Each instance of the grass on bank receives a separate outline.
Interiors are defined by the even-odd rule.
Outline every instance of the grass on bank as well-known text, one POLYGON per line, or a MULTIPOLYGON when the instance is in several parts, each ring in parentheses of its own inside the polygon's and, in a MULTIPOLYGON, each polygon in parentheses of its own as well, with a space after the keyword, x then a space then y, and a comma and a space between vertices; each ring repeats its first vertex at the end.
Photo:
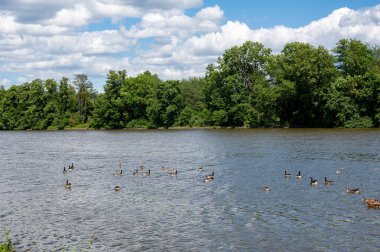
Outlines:
POLYGON ((12 242, 10 238, 10 231, 5 228, 7 227, 3 227, 4 231, 5 241, 2 243, 0 243, 0 252, 15 252, 15 249, 12 242))

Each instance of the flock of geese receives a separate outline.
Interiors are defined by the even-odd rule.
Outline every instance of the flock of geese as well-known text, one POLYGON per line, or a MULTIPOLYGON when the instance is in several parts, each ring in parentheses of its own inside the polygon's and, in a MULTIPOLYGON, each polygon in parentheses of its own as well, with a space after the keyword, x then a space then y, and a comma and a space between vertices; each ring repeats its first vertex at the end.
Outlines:
MULTIPOLYGON (((376 199, 365 198, 364 201, 368 208, 380 208, 380 201, 376 199)), ((346 188, 346 192, 349 194, 359 194, 360 192, 359 188, 346 188)), ((324 178, 324 185, 329 186, 334 185, 334 181, 325 177, 324 178)), ((313 177, 309 177, 310 179, 310 186, 314 187, 319 185, 318 184, 318 180, 314 179, 313 177)), ((262 186, 261 188, 263 192, 264 191, 268 192, 272 190, 271 187, 267 186, 262 186)), ((299 172, 295 175, 296 179, 300 179, 302 178, 301 171, 297 171, 299 172)), ((285 170, 284 175, 285 178, 291 178, 291 174, 289 173, 285 170)), ((341 168, 337 170, 336 169, 336 173, 343 173, 345 168, 341 168)))
MULTIPOLYGON (((133 170, 132 175, 135 176, 141 174, 144 176, 151 176, 151 169, 146 170, 144 165, 140 165, 140 169, 133 170)), ((376 199, 365 198, 364 201, 368 208, 380 208, 380 201, 376 199)), ((166 168, 162 165, 161 170, 163 172, 168 172, 172 176, 177 176, 178 172, 176 168, 166 168)), ((360 188, 346 188, 346 192, 349 194, 360 194, 360 188)), ((210 182, 214 180, 214 172, 211 173, 203 177, 204 182, 210 182)), ((329 186, 334 185, 334 181, 324 176, 324 185, 329 186)), ((74 170, 74 164, 69 165, 67 171, 65 166, 63 169, 63 173, 66 174, 74 170)), ((314 187, 318 186, 318 181, 312 177, 308 177, 310 178, 310 186, 314 187)), ((123 176, 124 174, 121 168, 121 162, 119 165, 121 171, 113 174, 114 177, 123 176)), ((268 192, 273 189, 269 186, 262 186, 261 189, 263 191, 268 192)), ((65 186, 64 184, 65 189, 71 189, 72 187, 71 183, 67 179, 65 186)), ((301 171, 298 172, 295 176, 298 180, 302 179, 301 171)), ((284 175, 285 178, 291 178, 291 174, 285 170, 284 175)), ((121 187, 118 185, 116 185, 113 190, 117 192, 121 190, 121 187)), ((336 173, 343 173, 345 168, 341 168, 337 170, 336 169, 336 173)), ((197 169, 199 172, 203 170, 203 166, 199 166, 197 169)))
MULTIPOLYGON (((132 173, 133 177, 139 174, 142 174, 142 176, 149 176, 151 175, 151 171, 150 169, 146 170, 144 165, 140 165, 140 169, 135 169, 132 173)), ((174 176, 176 177, 178 173, 177 169, 173 168, 166 168, 162 166, 160 171, 167 172, 171 175, 169 176, 174 176)), ((210 182, 214 180, 214 171, 209 174, 204 176, 204 182, 210 182)), ((65 166, 63 169, 63 174, 66 174, 74 170, 74 165, 73 163, 67 167, 69 168, 67 170, 65 166)), ((121 168, 121 163, 119 163, 120 172, 114 173, 113 174, 114 177, 123 176, 124 174, 122 169, 121 168)), ((73 187, 67 178, 65 186, 63 187, 66 189, 70 189, 73 187)), ((114 187, 114 191, 116 191, 116 192, 121 190, 121 186, 117 185, 114 187)), ((203 171, 203 166, 200 166, 196 169, 199 171, 203 171)))

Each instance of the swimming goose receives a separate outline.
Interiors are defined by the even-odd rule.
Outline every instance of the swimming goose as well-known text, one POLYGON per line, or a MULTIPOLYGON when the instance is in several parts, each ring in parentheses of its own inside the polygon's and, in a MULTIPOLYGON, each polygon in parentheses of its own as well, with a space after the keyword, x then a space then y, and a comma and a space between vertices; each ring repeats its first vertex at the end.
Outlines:
POLYGON ((267 186, 263 186, 262 185, 261 190, 267 192, 271 191, 271 187, 267 186))
POLYGON ((205 176, 204 179, 205 182, 209 182, 213 180, 214 180, 214 172, 213 172, 210 174, 205 176))
POLYGON ((311 177, 310 176, 310 181, 311 179, 310 184, 312 186, 317 186, 318 185, 318 181, 316 180, 311 177))
POLYGON ((286 178, 290 178, 291 176, 291 174, 289 173, 286 172, 288 171, 285 171, 284 176, 286 178))
POLYGON ((204 182, 209 182, 214 180, 214 177, 212 176, 207 176, 204 178, 204 182))
POLYGON ((359 194, 360 192, 359 188, 346 188, 346 192, 350 194, 359 194))
POLYGON ((301 173, 299 170, 296 176, 297 179, 301 179, 302 178, 301 173))
POLYGON ((64 174, 68 173, 68 172, 64 166, 63 172, 64 174))
POLYGON ((113 176, 122 176, 123 174, 121 169, 120 172, 121 173, 114 173, 113 176))
POLYGON ((173 176, 177 176, 177 170, 176 169, 172 169, 174 170, 170 171, 170 175, 173 176))
POLYGON ((67 189, 71 189, 71 183, 67 182, 69 181, 67 179, 65 186, 63 186, 67 189))
POLYGON ((365 203, 380 202, 376 199, 364 198, 363 201, 365 203))
POLYGON ((199 166, 197 170, 200 171, 204 170, 203 169, 203 166, 199 166))
POLYGON ((334 181, 333 183, 333 180, 328 180, 326 176, 325 179, 324 184, 327 185, 333 185, 334 181))
POLYGON ((343 173, 344 172, 344 168, 339 168, 341 169, 336 170, 336 173, 340 174, 338 173, 343 173))
POLYGON ((138 170, 137 169, 132 173, 134 176, 138 174, 138 170))
POLYGON ((74 168, 73 162, 71 165, 69 165, 68 169, 71 170, 75 169, 74 168))
POLYGON ((365 204, 366 204, 368 208, 380 208, 380 201, 376 199, 365 199, 363 200, 365 204))
POLYGON ((115 192, 116 191, 120 191, 121 189, 121 187, 117 185, 117 186, 114 187, 115 192))
POLYGON ((150 176, 150 168, 147 172, 143 172, 143 174, 141 175, 146 176, 150 176))

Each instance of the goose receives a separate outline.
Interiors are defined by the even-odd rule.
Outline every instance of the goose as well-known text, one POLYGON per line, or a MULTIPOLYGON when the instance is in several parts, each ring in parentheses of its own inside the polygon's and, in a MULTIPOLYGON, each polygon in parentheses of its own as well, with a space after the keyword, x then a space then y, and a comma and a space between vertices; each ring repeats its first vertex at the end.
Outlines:
POLYGON ((177 170, 175 169, 173 169, 170 173, 171 176, 177 176, 177 170))
POLYGON ((141 175, 146 176, 150 176, 150 168, 147 172, 143 172, 143 174, 141 175))
POLYGON ((203 166, 199 166, 197 170, 200 171, 204 170, 203 169, 203 166))
POLYGON ((213 180, 214 180, 214 172, 213 172, 210 174, 205 176, 204 179, 205 182, 209 182, 213 180))
POLYGON ((68 180, 66 180, 66 183, 64 187, 67 189, 71 189, 71 183, 68 182, 68 180))
POLYGON ((64 166, 63 172, 64 174, 68 173, 68 172, 64 166))
POLYGON ((210 174, 205 176, 205 178, 214 178, 214 172, 213 172, 210 174))
POLYGON ((267 186, 263 186, 262 185, 261 190, 267 192, 271 191, 271 187, 267 186))
POLYGON ((121 187, 117 185, 117 186, 114 187, 114 191, 120 191, 121 189, 121 187))
POLYGON ((346 188, 346 192, 350 194, 359 194, 360 192, 359 188, 346 188))
POLYGON ((134 176, 138 174, 138 170, 137 169, 132 173, 134 176))
POLYGON ((365 199, 363 200, 365 204, 366 204, 368 208, 380 208, 380 201, 376 199, 365 199))
POLYGON ((288 171, 285 171, 284 176, 286 178, 290 178, 291 176, 291 174, 289 173, 286 172, 288 171))
POLYGON ((297 179, 301 179, 302 178, 301 173, 299 170, 296 176, 297 179))
POLYGON ((339 174, 344 172, 344 168, 341 168, 337 170, 336 169, 336 173, 339 174))
POLYGON ((325 179, 324 184, 327 185, 333 185, 334 181, 333 183, 333 180, 328 180, 326 176, 325 179))
POLYGON ((204 178, 204 182, 209 182, 214 180, 214 177, 212 176, 207 176, 204 178))
POLYGON ((380 202, 376 199, 365 198, 364 200, 363 198, 363 202, 366 203, 380 202))
POLYGON ((120 173, 114 173, 113 176, 122 176, 123 174, 122 170, 120 170, 120 173))
POLYGON ((75 169, 74 168, 73 162, 71 165, 69 165, 68 169, 71 170, 75 169))
POLYGON ((310 176, 310 181, 311 179, 310 184, 312 186, 317 186, 318 185, 318 181, 316 180, 311 177, 310 176))

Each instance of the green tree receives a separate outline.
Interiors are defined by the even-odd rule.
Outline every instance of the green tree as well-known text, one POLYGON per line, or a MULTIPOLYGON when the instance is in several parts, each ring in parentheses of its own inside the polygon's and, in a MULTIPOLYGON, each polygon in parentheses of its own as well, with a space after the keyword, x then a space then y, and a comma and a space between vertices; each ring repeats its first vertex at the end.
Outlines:
POLYGON ((99 95, 95 102, 93 114, 93 119, 92 126, 96 128, 117 129, 124 128, 126 125, 126 120, 124 112, 123 102, 121 98, 121 90, 125 83, 127 76, 126 71, 124 70, 122 71, 109 71, 104 89, 104 94, 99 95))
POLYGON ((183 99, 180 90, 179 85, 179 81, 166 81, 159 84, 156 88, 156 93, 155 95, 158 102, 158 113, 160 116, 153 121, 153 125, 158 126, 162 126, 167 128, 173 125, 177 117, 182 109, 182 105, 183 99))
POLYGON ((147 113, 148 109, 151 113, 156 101, 155 93, 157 88, 161 82, 157 75, 153 74, 146 70, 145 72, 134 77, 127 78, 125 85, 122 89, 121 94, 122 99, 125 110, 125 116, 127 120, 127 127, 149 127, 154 126, 153 121, 149 120, 148 116, 151 116, 147 113))
POLYGON ((329 86, 335 79, 337 75, 337 71, 334 65, 334 58, 326 49, 321 46, 316 48, 309 44, 305 43, 294 42, 286 44, 280 55, 277 56, 278 68, 275 72, 275 84, 280 87, 281 94, 288 97, 278 97, 281 104, 287 103, 288 112, 281 111, 281 114, 287 117, 282 119, 289 119, 289 125, 294 126, 319 127, 327 124, 327 118, 324 112, 324 107, 326 103, 325 94, 329 86))
POLYGON ((63 129, 70 124, 70 119, 72 115, 76 112, 76 94, 75 90, 73 86, 69 84, 69 82, 68 78, 64 77, 60 80, 60 82, 58 87, 57 102, 57 109, 55 117, 53 121, 52 126, 57 128, 59 129, 63 129))
POLYGON ((81 122, 86 123, 88 122, 88 119, 92 112, 93 108, 93 100, 95 99, 96 95, 96 91, 94 90, 92 82, 88 80, 88 76, 84 74, 76 74, 73 83, 77 90, 78 112, 81 117, 81 122))
POLYGON ((259 100, 263 93, 271 94, 268 78, 268 73, 267 69, 271 58, 271 50, 265 47, 260 43, 248 41, 241 46, 235 46, 225 51, 222 57, 219 58, 216 66, 212 65, 208 66, 206 75, 206 79, 203 90, 204 99, 207 109, 211 112, 213 124, 221 126, 260 126, 273 124, 266 120, 273 117, 265 115, 265 121, 256 118, 269 112, 260 105, 264 102, 259 100))
POLYGON ((374 60, 373 56, 373 52, 369 46, 365 44, 360 41, 353 39, 347 40, 349 39, 341 39, 337 44, 337 45, 333 50, 338 64, 337 66, 338 68, 344 76, 349 76, 364 75, 370 68, 374 60))

